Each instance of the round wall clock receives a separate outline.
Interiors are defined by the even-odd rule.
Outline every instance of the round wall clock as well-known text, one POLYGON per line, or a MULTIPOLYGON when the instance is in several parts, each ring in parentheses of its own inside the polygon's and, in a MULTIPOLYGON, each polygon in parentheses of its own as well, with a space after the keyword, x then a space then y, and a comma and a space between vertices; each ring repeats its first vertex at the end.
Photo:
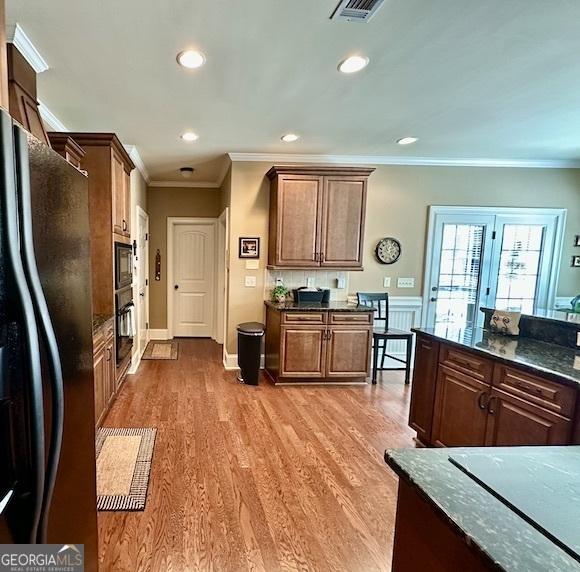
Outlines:
POLYGON ((396 239, 391 237, 387 237, 380 240, 377 244, 375 252, 378 261, 384 264, 392 264, 398 260, 401 254, 401 243, 396 239))

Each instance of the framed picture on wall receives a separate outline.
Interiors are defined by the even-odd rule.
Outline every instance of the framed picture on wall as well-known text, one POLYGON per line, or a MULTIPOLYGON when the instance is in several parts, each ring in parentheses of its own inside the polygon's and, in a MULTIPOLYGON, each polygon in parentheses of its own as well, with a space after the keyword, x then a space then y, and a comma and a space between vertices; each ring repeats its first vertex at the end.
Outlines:
POLYGON ((239 237, 239 258, 250 259, 258 259, 260 255, 260 237, 239 237))
POLYGON ((580 255, 574 255, 576 256, 572 256, 571 262, 571 266, 574 267, 580 267, 580 255))
POLYGON ((575 235, 574 244, 575 247, 580 247, 580 235, 575 235))

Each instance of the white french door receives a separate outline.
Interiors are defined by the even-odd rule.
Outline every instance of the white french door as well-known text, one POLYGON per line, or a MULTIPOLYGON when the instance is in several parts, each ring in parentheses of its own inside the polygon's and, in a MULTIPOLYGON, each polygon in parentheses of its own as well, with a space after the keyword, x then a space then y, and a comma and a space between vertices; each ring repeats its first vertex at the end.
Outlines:
POLYGON ((553 306, 560 260, 565 212, 558 209, 479 209, 460 207, 435 207, 430 218, 430 249, 428 256, 424 305, 427 325, 448 324, 482 323, 483 315, 478 309, 482 306, 532 313, 539 309, 553 306))

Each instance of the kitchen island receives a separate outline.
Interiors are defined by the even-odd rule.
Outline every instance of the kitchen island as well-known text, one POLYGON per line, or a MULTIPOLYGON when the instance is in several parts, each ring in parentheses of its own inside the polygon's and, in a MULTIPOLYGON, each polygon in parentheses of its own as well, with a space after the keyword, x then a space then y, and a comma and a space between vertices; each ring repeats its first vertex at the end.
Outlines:
POLYGON ((474 572, 491 569, 518 572, 556 572, 580 570, 580 522, 577 517, 580 512, 580 447, 520 447, 508 448, 407 449, 385 451, 385 461, 399 477, 399 487, 392 568, 393 572, 467 570, 474 572))
POLYGON ((266 301, 266 321, 265 370, 275 383, 363 383, 370 374, 370 359, 372 346, 373 308, 346 302, 310 303, 289 301, 281 304, 266 301))
POLYGON ((541 323, 527 316, 520 337, 502 336, 478 327, 456 327, 443 324, 434 328, 414 328, 417 335, 415 363, 410 410, 410 424, 417 432, 417 439, 422 445, 453 446, 563 445, 580 443, 580 417, 577 405, 577 396, 580 385, 580 352, 574 347, 578 325, 542 318, 541 323), (561 343, 548 343, 548 339, 557 340, 561 343))

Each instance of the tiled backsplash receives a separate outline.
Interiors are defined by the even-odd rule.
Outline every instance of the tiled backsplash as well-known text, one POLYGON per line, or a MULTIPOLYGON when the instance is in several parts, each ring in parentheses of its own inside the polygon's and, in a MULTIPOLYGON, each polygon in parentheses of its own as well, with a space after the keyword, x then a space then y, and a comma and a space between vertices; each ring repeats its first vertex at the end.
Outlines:
POLYGON ((284 285, 290 290, 307 285, 307 279, 311 276, 314 280, 314 286, 321 288, 330 288, 330 296, 331 300, 343 301, 347 300, 349 281, 349 273, 345 271, 307 270, 267 270, 266 285, 266 290, 265 294, 268 300, 271 298, 271 291, 276 285, 277 278, 282 278, 284 285), (338 279, 343 278, 345 282, 345 288, 337 288, 338 279))

